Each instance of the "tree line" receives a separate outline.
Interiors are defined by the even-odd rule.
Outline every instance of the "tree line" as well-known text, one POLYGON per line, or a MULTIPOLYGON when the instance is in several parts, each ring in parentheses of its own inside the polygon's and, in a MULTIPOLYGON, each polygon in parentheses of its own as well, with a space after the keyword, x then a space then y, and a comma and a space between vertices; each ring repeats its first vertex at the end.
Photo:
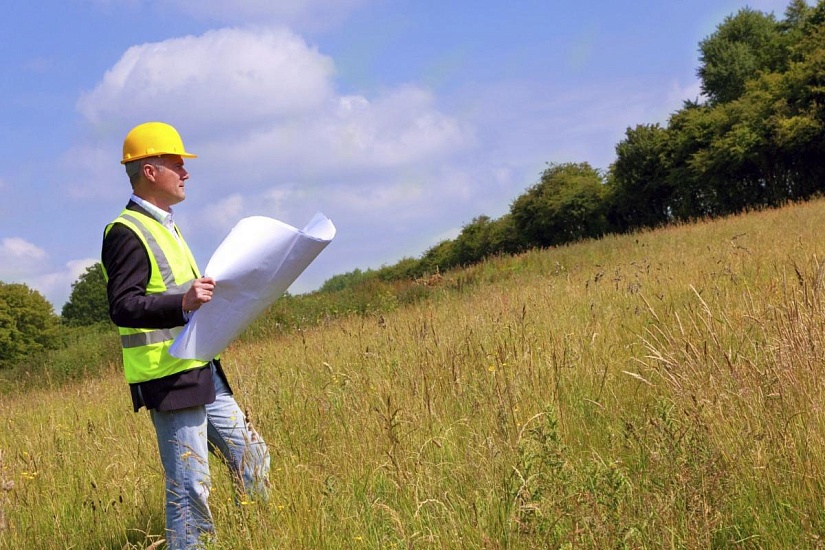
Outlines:
POLYGON ((664 124, 640 124, 626 130, 624 139, 616 145, 616 161, 604 172, 584 163, 549 164, 535 184, 512 202, 508 213, 497 219, 479 215, 464 227, 455 239, 442 241, 416 259, 408 258, 376 270, 357 270, 330 278, 321 290, 334 291, 375 278, 386 281, 424 277, 435 272, 478 262, 493 255, 517 253, 535 247, 555 246, 612 233, 624 233, 676 222, 716 217, 808 199, 821 193, 825 182, 825 0, 811 6, 802 0, 791 0, 782 18, 747 8, 725 18, 712 35, 699 42, 700 64, 697 70, 703 98, 686 101, 664 124))
POLYGON ((5 283, 0 280, 0 369, 12 366, 22 359, 36 357, 44 352, 62 348, 70 337, 69 330, 109 322, 105 280, 101 263, 90 266, 73 284, 70 297, 59 316, 55 314, 52 304, 40 293, 21 283, 5 283))
MULTIPOLYGON (((495 255, 520 253, 530 248, 556 246, 613 233, 623 233, 688 220, 720 216, 807 199, 821 193, 825 184, 825 37, 825 0, 811 7, 803 0, 791 0, 782 18, 747 8, 725 18, 712 34, 699 43, 699 75, 703 97, 686 101, 664 124, 641 124, 627 129, 624 139, 616 145, 616 161, 604 172, 586 163, 549 164, 536 182, 511 203, 508 213, 496 219, 480 215, 464 226, 456 238, 438 243, 418 258, 407 258, 379 269, 357 270, 329 278, 317 293, 326 293, 359 286, 374 280, 391 281, 417 279, 453 268, 473 264, 495 255)), ((0 369, 31 354, 60 346, 62 328, 109 322, 101 264, 89 267, 73 285, 71 295, 58 318, 43 296, 21 284, 0 283, 0 369)))

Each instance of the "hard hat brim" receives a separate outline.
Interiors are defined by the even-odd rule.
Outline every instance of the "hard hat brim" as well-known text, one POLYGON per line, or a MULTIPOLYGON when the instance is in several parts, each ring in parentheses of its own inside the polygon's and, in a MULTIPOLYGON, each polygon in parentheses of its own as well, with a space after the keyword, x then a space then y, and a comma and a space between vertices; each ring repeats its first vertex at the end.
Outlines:
POLYGON ((130 157, 124 159, 119 163, 124 164, 146 158, 157 157, 169 155, 174 155, 179 156, 183 158, 197 158, 198 155, 186 152, 176 153, 158 153, 154 152, 141 155, 128 156, 130 157))

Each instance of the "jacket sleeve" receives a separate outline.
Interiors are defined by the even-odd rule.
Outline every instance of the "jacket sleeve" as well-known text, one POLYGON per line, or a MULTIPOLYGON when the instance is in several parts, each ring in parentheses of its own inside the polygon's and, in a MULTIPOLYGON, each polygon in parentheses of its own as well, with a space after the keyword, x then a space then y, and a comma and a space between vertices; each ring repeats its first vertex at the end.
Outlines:
POLYGON ((186 321, 182 308, 182 294, 159 295, 155 294, 147 296, 146 291, 151 274, 151 265, 148 254, 139 238, 127 226, 116 222, 104 237, 101 256, 102 262, 108 276, 107 290, 110 318, 119 327, 152 329, 169 328, 184 325, 186 321))

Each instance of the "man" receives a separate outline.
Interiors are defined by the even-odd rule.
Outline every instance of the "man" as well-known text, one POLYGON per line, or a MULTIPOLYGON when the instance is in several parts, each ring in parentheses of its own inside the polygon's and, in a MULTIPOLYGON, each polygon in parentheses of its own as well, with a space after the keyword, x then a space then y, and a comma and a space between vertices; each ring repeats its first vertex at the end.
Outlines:
POLYGON ((209 362, 174 358, 167 350, 192 313, 211 300, 216 282, 210 277, 202 277, 189 249, 174 222, 172 207, 185 199, 185 183, 189 178, 183 159, 197 156, 187 152, 177 131, 169 124, 150 122, 134 127, 124 139, 122 160, 134 192, 125 209, 105 230, 102 249, 102 261, 106 278, 110 317, 120 330, 125 375, 130 388, 135 413, 145 406, 149 411, 155 430, 166 481, 166 531, 170 548, 196 548, 214 538, 215 530, 207 501, 210 488, 208 451, 219 453, 227 462, 242 498, 265 497, 270 457, 265 443, 249 424, 234 398, 218 357, 209 362))

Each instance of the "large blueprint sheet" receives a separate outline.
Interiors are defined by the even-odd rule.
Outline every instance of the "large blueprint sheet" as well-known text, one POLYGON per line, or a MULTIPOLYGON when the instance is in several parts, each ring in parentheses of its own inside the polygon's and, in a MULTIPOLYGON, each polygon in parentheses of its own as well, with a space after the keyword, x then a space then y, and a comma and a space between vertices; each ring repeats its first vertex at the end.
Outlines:
POLYGON ((209 361, 217 355, 271 304, 285 293, 287 289, 334 237, 336 229, 329 219, 318 212, 302 231, 275 219, 259 216, 241 219, 216 250, 204 271, 204 275, 214 278, 216 283, 212 299, 195 312, 171 346, 170 352, 174 357, 209 361))

